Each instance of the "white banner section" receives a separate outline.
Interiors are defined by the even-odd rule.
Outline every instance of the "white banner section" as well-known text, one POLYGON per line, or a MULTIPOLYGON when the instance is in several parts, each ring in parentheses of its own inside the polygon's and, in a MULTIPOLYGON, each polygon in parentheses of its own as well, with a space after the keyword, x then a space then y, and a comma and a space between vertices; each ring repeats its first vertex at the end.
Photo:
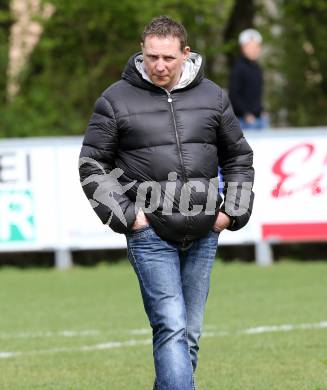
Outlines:
MULTIPOLYGON (((116 234, 99 220, 85 196, 79 183, 78 168, 78 159, 82 137, 56 137, 4 140, 0 140, 0 251, 123 248, 127 245, 124 235, 116 234)), ((254 151, 254 163, 256 174, 254 190, 256 194, 252 218, 246 227, 236 232, 224 231, 220 237, 220 244, 235 244, 254 243, 262 239, 273 241, 327 240, 327 129, 293 129, 289 130, 260 133, 247 133, 246 136, 254 151)))

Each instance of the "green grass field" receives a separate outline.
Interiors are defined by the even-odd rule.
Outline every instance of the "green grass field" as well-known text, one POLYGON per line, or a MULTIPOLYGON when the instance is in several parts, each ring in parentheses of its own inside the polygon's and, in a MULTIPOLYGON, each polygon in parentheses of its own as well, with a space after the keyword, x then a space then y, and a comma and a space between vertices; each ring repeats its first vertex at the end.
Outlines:
MULTIPOLYGON (((152 358, 151 335, 144 312, 136 279, 129 263, 123 261, 116 264, 85 268, 77 267, 65 272, 49 269, 36 269, 22 270, 7 268, 0 268, 0 390, 39 389, 80 389, 141 390, 152 389, 154 373, 152 358)), ((327 262, 298 263, 285 261, 268 268, 261 268, 251 264, 223 264, 217 260, 213 271, 205 321, 205 333, 201 339, 198 370, 196 376, 198 390, 222 389, 229 390, 327 390, 327 262)))

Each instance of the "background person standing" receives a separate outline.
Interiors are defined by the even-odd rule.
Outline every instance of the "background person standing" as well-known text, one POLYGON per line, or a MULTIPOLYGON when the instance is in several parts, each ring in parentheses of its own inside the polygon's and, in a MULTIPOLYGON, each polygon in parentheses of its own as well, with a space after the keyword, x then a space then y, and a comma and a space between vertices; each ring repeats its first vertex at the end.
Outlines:
POLYGON ((231 73, 229 83, 229 95, 235 113, 238 118, 243 129, 263 129, 268 127, 268 115, 263 110, 262 98, 263 90, 263 77, 262 70, 257 61, 260 55, 262 47, 262 37, 260 33, 253 29, 247 29, 239 34, 239 42, 241 53, 240 57, 233 67, 231 73))

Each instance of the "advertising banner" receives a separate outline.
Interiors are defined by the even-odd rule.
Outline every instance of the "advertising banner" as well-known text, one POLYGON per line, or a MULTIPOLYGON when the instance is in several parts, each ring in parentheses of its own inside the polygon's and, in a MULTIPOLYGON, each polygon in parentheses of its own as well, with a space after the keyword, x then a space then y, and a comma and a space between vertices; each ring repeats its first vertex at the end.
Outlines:
POLYGON ((0 143, 0 250, 53 249, 56 243, 56 225, 50 222, 54 221, 57 206, 55 192, 55 173, 54 148, 44 146, 40 147, 24 145, 24 141, 17 143, 0 143))
POLYGON ((253 143, 255 158, 256 175, 255 184, 256 199, 254 210, 254 220, 260 227, 260 234, 263 239, 282 241, 327 240, 327 134, 305 133, 301 132, 297 134, 285 134, 268 138, 255 139, 253 143))
MULTIPOLYGON (((127 244, 124 235, 117 234, 101 223, 85 196, 80 185, 78 173, 78 159, 82 137, 57 137, 20 140, 0 140, 0 251, 79 249, 124 248, 127 244)), ((254 243, 262 239, 272 241, 288 241, 327 240, 327 130, 317 131, 310 129, 282 131, 259 133, 247 133, 246 136, 254 151, 254 164, 256 173, 254 186, 255 198, 252 218, 246 227, 236 232, 223 231, 219 239, 221 244, 235 244, 254 243)))

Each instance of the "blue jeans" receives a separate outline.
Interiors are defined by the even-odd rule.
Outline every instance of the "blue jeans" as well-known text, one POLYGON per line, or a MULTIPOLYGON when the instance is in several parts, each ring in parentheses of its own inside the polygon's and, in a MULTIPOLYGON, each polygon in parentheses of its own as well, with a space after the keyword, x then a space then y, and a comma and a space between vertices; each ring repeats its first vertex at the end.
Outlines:
POLYGON ((252 123, 248 123, 241 117, 238 118, 240 125, 243 130, 261 130, 266 129, 270 126, 269 121, 269 117, 268 115, 264 115, 260 117, 256 117, 254 122, 252 123))
POLYGON ((193 374, 197 365, 197 355, 199 348, 199 341, 202 329, 204 310, 209 290, 210 276, 216 253, 218 237, 218 233, 212 232, 202 238, 189 243, 185 246, 161 239, 149 225, 127 235, 128 256, 138 278, 144 305, 153 333, 153 353, 156 377, 154 389, 159 390, 191 390, 195 389, 193 374))

